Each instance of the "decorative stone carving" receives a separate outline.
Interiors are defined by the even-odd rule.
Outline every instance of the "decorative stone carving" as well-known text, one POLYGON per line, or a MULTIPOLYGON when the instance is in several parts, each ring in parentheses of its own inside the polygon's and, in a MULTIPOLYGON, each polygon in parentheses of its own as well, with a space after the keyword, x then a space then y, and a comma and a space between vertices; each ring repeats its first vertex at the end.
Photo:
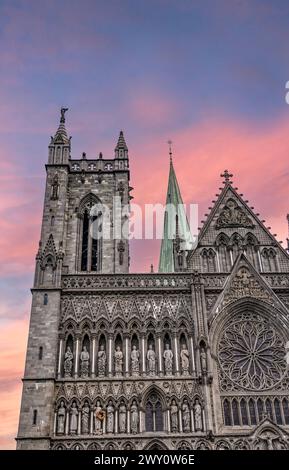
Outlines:
POLYGON ((79 413, 75 402, 73 402, 72 407, 70 413, 70 435, 77 434, 78 422, 78 415, 79 413))
POLYGON ((114 409, 112 401, 110 400, 107 407, 106 414, 106 429, 107 433, 113 433, 114 431, 114 409))
POLYGON ((84 406, 83 406, 81 415, 82 433, 85 434, 89 434, 90 430, 89 430, 90 412, 90 408, 87 402, 85 402, 84 406))
POLYGON ((189 406, 187 399, 185 399, 182 406, 182 417, 183 431, 186 432, 190 432, 191 428, 191 414, 189 406))
POLYGON ((139 417, 138 407, 136 401, 134 400, 131 406, 130 415, 131 413, 131 430, 132 434, 136 434, 138 433, 139 417))
POLYGON ((149 344, 149 348, 147 352, 147 357, 148 367, 147 367, 149 375, 155 375, 156 369, 156 355, 152 344, 149 344))
POLYGON ((60 406, 58 409, 57 414, 57 434, 59 435, 64 434, 65 430, 65 424, 66 410, 64 406, 64 401, 61 401, 60 406))
POLYGON ((66 377, 71 377, 73 362, 73 354, 71 350, 70 346, 68 346, 65 354, 64 365, 65 378, 66 377))
POLYGON ((126 433, 126 426, 127 414, 127 410, 124 402, 121 402, 120 406, 119 407, 118 418, 119 416, 119 432, 122 433, 126 433))
POLYGON ((165 349, 163 354, 164 360, 165 375, 172 375, 173 363, 173 353, 168 343, 165 344, 165 349))
POLYGON ((285 349, 285 345, 272 323, 269 323, 263 316, 249 313, 236 316, 225 326, 218 345, 218 356, 222 374, 237 386, 249 390, 264 390, 269 389, 281 381, 286 372, 285 349))
POLYGON ((202 347, 200 351, 200 355, 201 369, 203 374, 206 374, 207 372, 207 355, 206 350, 202 347))
POLYGON ((114 356, 115 366, 115 375, 120 376, 122 375, 123 369, 123 353, 119 345, 118 347, 117 345, 114 356))
POLYGON ((52 200, 56 200, 58 199, 59 191, 59 183, 58 176, 59 175, 55 174, 52 182, 51 191, 51 198, 52 200))
POLYGON ((174 432, 178 432, 178 416, 179 412, 178 407, 175 400, 173 398, 172 403, 170 408, 171 424, 171 431, 174 432))
POLYGON ((182 375, 188 375, 189 373, 189 352, 185 343, 182 343, 181 348, 180 356, 181 360, 181 367, 182 375))
POLYGON ((264 300, 272 304, 273 302, 272 296, 269 293, 258 281, 250 272, 246 265, 239 268, 237 273, 233 279, 229 288, 224 294, 223 305, 224 306, 233 301, 246 297, 253 297, 259 299, 264 300))
POLYGON ((219 229, 225 227, 241 227, 252 228, 255 226, 245 212, 243 208, 239 207, 234 199, 229 199, 220 214, 217 220, 216 224, 216 228, 219 229))
POLYGON ((85 347, 84 345, 83 350, 80 355, 81 369, 81 377, 85 377, 84 378, 88 377, 89 373, 89 360, 90 356, 86 346, 85 347))
POLYGON ((198 399, 196 399, 195 402, 193 409, 194 412, 195 428, 196 431, 202 431, 203 427, 202 416, 202 408, 200 404, 198 399))
POLYGON ((131 357, 131 372, 133 376, 138 376, 139 374, 139 360, 140 354, 138 350, 137 349, 136 345, 134 345, 132 346, 131 357))
POLYGON ((103 343, 102 345, 101 343, 98 353, 98 375, 99 377, 103 377, 105 376, 106 366, 106 354, 103 343))

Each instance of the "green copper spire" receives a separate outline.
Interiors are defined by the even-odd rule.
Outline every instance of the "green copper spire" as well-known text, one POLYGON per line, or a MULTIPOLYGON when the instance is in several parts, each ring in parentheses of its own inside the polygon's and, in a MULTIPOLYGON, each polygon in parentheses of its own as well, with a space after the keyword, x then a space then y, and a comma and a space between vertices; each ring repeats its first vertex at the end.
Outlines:
POLYGON ((170 164, 168 185, 166 201, 167 210, 166 210, 164 218, 164 226, 159 263, 159 272, 169 273, 174 271, 173 242, 177 235, 180 239, 181 243, 183 249, 190 249, 192 245, 192 238, 187 218, 180 191, 175 172, 172 160, 171 142, 169 140, 170 150, 170 164))

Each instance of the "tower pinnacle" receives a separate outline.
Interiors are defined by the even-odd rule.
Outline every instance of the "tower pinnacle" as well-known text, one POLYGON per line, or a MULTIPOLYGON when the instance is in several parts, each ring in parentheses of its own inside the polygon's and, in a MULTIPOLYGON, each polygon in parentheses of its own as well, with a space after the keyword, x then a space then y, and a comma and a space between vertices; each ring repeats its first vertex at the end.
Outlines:
POLYGON ((123 131, 120 131, 120 132, 117 144, 115 148, 115 158, 128 158, 128 148, 125 140, 123 131))

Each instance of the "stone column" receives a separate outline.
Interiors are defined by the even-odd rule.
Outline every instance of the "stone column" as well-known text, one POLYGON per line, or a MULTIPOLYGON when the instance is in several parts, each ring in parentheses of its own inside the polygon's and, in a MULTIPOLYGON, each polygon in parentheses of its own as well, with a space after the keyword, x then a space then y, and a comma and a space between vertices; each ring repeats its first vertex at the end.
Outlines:
POLYGON ((183 428, 182 423, 183 425, 182 420, 182 411, 180 407, 179 409, 179 432, 181 433, 183 432, 183 428))
POLYGON ((80 435, 81 433, 81 409, 79 409, 78 418, 78 425, 77 434, 80 435))
POLYGON ((76 379, 78 375, 79 365, 79 338, 77 335, 76 340, 75 357, 75 365, 74 376, 76 379))
POLYGON ((191 428, 192 432, 195 432, 195 428, 194 417, 193 409, 191 409, 191 428))
POLYGON ((118 410, 116 407, 115 412, 115 417, 114 415, 115 421, 114 430, 114 434, 118 434, 118 410))
POLYGON ((206 432, 206 426, 205 411, 203 407, 202 409, 202 413, 203 427, 203 431, 206 432))
POLYGON ((69 433, 69 411, 67 408, 66 415, 65 430, 65 434, 68 435, 69 433))
POLYGON ((58 365, 58 369, 57 374, 59 379, 61 375, 61 369, 62 361, 63 351, 62 353, 63 347, 63 339, 61 336, 59 344, 59 350, 58 365))
POLYGON ((91 374, 92 378, 95 378, 95 354, 96 338, 94 334, 92 337, 92 363, 91 374))
POLYGON ((191 359, 192 363, 191 364, 192 374, 195 375, 196 373, 195 363, 194 350, 193 338, 191 335, 189 338, 191 353, 191 359))
POLYGON ((174 348, 175 364, 176 375, 178 376, 180 375, 179 368, 179 350, 178 345, 177 336, 175 333, 173 337, 174 344, 174 348))
POLYGON ((145 339, 144 335, 141 335, 141 355, 142 371, 142 375, 145 375, 146 371, 146 363, 145 346, 145 339))
POLYGON ((125 375, 126 377, 129 376, 129 339, 127 334, 125 337, 125 375))
POLYGON ((158 374, 159 376, 163 376, 163 361, 162 352, 161 341, 161 337, 159 333, 157 336, 157 345, 158 363, 158 374))
POLYGON ((129 435, 131 431, 130 428, 130 410, 128 407, 127 412, 127 432, 129 435))
POLYGON ((56 435, 57 418, 57 410, 55 410, 54 415, 54 421, 53 430, 53 434, 56 435))
POLYGON ((93 430, 94 422, 93 423, 94 417, 94 413, 92 409, 90 412, 90 434, 93 434, 93 430))
POLYGON ((142 416, 142 411, 143 410, 139 409, 139 433, 142 433, 143 429, 142 416))
POLYGON ((168 432, 171 432, 171 428, 170 415, 170 410, 168 407, 167 412, 167 424, 168 432))
POLYGON ((109 336, 109 342, 108 340, 109 345, 108 350, 108 376, 111 377, 112 375, 112 362, 113 356, 112 345, 112 341, 113 337, 111 333, 109 336))

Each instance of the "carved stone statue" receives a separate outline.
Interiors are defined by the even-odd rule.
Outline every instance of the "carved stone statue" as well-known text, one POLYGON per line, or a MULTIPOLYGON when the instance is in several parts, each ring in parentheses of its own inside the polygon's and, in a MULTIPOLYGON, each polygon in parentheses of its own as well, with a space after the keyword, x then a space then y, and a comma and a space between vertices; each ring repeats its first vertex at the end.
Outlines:
POLYGON ((80 356, 81 366, 81 377, 88 377, 89 373, 89 360, 90 356, 86 346, 84 346, 80 356))
POLYGON ((165 344, 165 349, 163 354, 164 360, 165 375, 172 375, 173 363, 173 353, 168 343, 165 344))
POLYGON ((155 375, 156 369, 156 354, 154 350, 153 349, 153 345, 151 344, 149 344, 149 348, 147 352, 148 370, 149 375, 155 375))
POLYGON ((174 432, 178 432, 178 407, 175 400, 172 400, 172 403, 170 408, 171 422, 171 431, 174 432))
POLYGON ((65 114, 68 110, 68 108, 66 108, 62 107, 61 110, 61 117, 60 121, 61 123, 65 123, 65 114))
POLYGON ((187 399, 185 399, 183 403, 182 409, 182 413, 183 431, 186 432, 190 432, 191 428, 191 423, 190 410, 187 399))
POLYGON ((56 200, 58 199, 59 187, 59 181, 58 176, 56 173, 55 175, 52 182, 51 191, 51 198, 52 200, 56 200))
POLYGON ((64 406, 64 401, 61 401, 60 406, 58 409, 57 414, 57 434, 64 434, 65 430, 65 422, 66 410, 64 406))
POLYGON ((182 374, 184 375, 188 375, 189 373, 189 352, 185 343, 183 343, 181 347, 180 357, 181 359, 181 366, 182 374))
POLYGON ((118 375, 122 375, 123 367, 123 354, 120 347, 121 346, 117 346, 114 356, 115 364, 115 374, 118 375))
POLYGON ((200 355, 201 369, 203 373, 206 373, 207 371, 207 356, 206 352, 204 348, 201 348, 200 355))
POLYGON ((196 399, 195 404, 193 410, 194 410, 195 428, 196 431, 201 431, 203 427, 202 418, 202 408, 200 404, 198 399, 196 399))
POLYGON ((107 407, 106 420, 106 432, 109 433, 113 433, 114 431, 114 409, 112 401, 110 400, 107 407))
POLYGON ((131 406, 131 412, 130 410, 131 416, 131 431, 133 434, 137 434, 138 430, 139 418, 138 407, 136 401, 134 400, 131 406))
POLYGON ((90 410, 89 406, 87 402, 86 401, 82 409, 82 413, 81 417, 82 423, 82 433, 85 434, 89 434, 89 424, 90 414, 90 410))
POLYGON ((99 377, 103 377, 105 376, 106 366, 106 354, 103 343, 102 345, 101 343, 98 353, 98 375, 99 377))
POLYGON ((135 376, 139 375, 139 360, 140 354, 138 350, 137 349, 136 345, 133 345, 131 353, 131 371, 133 376, 135 376))
POLYGON ((94 421, 95 419, 94 428, 94 433, 97 434, 102 434, 103 430, 103 421, 105 416, 105 412, 103 410, 101 406, 100 401, 97 401, 95 410, 94 415, 94 421))
POLYGON ((70 434, 72 434, 72 435, 77 433, 78 423, 78 415, 79 413, 75 402, 73 402, 72 407, 70 413, 70 434))
POLYGON ((126 426, 127 412, 126 407, 124 402, 121 402, 120 406, 119 407, 119 432, 122 433, 126 433, 126 426))
POLYGON ((70 346, 68 346, 65 354, 64 365, 65 378, 66 377, 70 377, 72 372, 73 358, 73 354, 71 350, 70 346))

